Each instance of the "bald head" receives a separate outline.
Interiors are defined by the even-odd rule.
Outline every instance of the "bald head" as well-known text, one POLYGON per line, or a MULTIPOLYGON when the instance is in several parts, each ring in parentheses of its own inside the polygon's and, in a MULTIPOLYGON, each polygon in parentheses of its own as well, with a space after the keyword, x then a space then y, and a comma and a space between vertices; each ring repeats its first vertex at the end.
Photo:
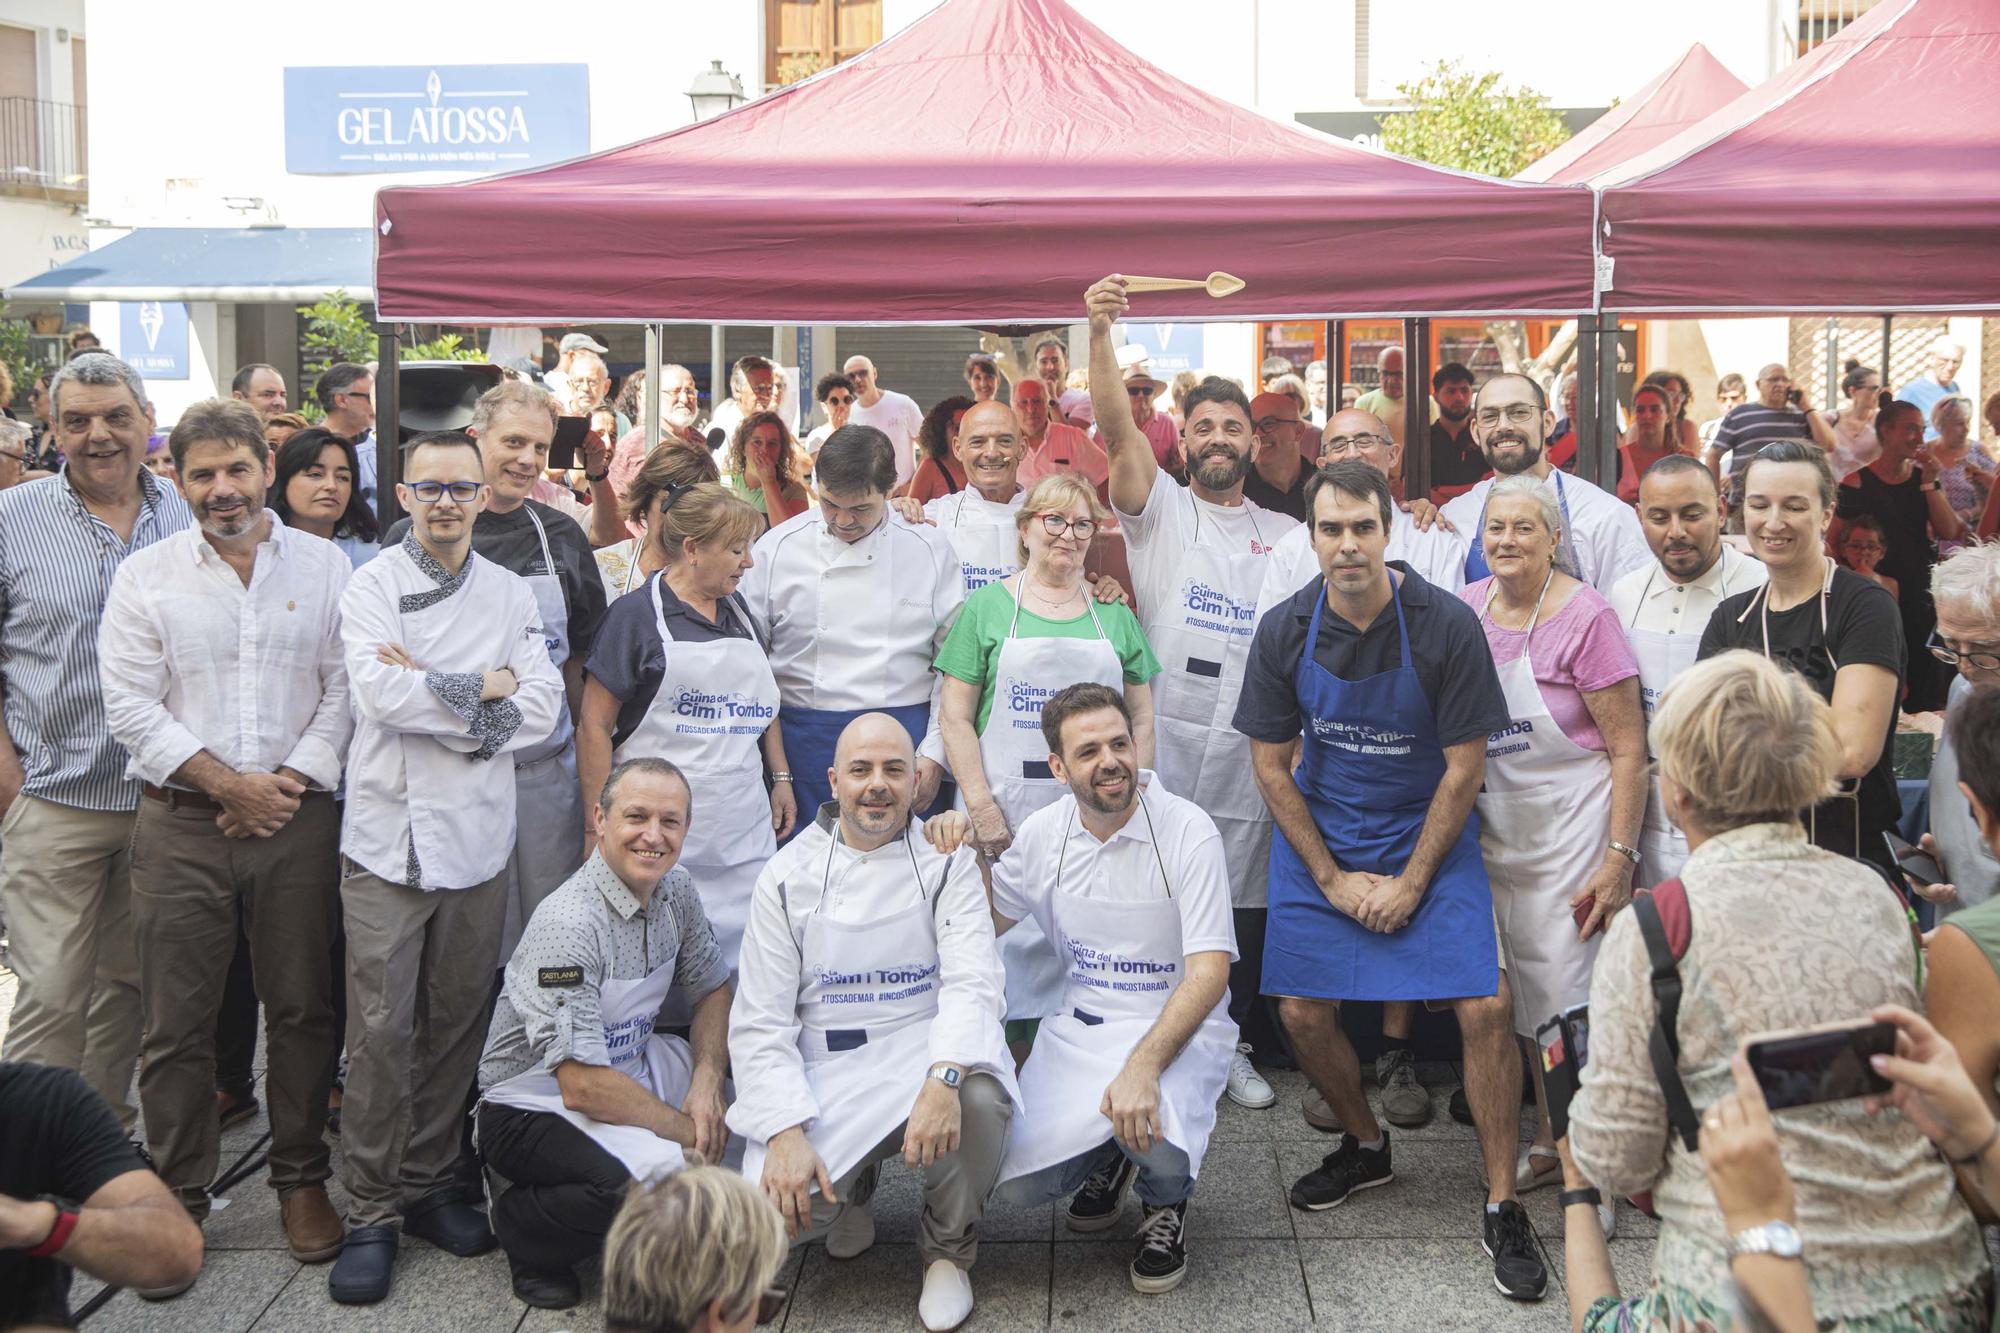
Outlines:
POLYGON ((1343 458, 1359 458, 1387 477, 1390 473, 1400 452, 1380 418, 1370 412, 1355 407, 1334 412, 1323 429, 1318 464, 1323 466, 1343 458))
POLYGON ((911 736, 899 721, 885 713, 871 712, 856 718, 840 733, 828 778, 838 809, 843 840, 856 849, 869 850, 882 845, 906 828, 915 789, 915 756, 911 736))

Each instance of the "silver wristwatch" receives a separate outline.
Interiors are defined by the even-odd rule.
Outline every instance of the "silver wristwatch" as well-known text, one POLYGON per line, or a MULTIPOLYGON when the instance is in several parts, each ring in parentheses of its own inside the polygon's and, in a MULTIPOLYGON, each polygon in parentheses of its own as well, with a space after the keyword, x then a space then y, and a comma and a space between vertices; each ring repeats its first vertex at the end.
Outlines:
POLYGON ((956 1090, 961 1086, 962 1072, 959 1068, 949 1065, 939 1064, 930 1068, 926 1077, 940 1082, 949 1088, 956 1090))
POLYGON ((1794 1226, 1781 1220, 1775 1220, 1749 1228, 1732 1235, 1727 1244, 1727 1258, 1732 1259, 1741 1254, 1767 1254, 1786 1259, 1799 1259, 1802 1252, 1801 1237, 1794 1226))

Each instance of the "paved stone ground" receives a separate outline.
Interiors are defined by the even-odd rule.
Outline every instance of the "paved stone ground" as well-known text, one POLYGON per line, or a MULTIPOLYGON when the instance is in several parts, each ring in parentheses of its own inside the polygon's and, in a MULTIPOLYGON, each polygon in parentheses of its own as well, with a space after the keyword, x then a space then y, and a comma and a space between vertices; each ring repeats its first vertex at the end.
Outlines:
MULTIPOLYGON (((1481 1174, 1474 1132, 1449 1120, 1443 1104, 1454 1077, 1446 1066, 1426 1066, 1423 1077, 1436 1088, 1437 1116, 1426 1128, 1395 1132, 1396 1182, 1322 1214, 1290 1209, 1284 1191, 1333 1145, 1299 1118, 1302 1076, 1277 1074, 1278 1107, 1252 1113, 1225 1101, 1189 1216, 1190 1272, 1182 1287, 1167 1296, 1140 1296, 1126 1277, 1140 1209, 1129 1197, 1122 1226, 1085 1239, 1066 1230, 1056 1208, 995 1210, 984 1220, 969 1330, 1090 1329, 1091 1333, 1170 1326, 1195 1329, 1558 1330, 1565 1328, 1560 1222, 1552 1188, 1532 1192, 1525 1200, 1548 1255, 1552 1279, 1547 1299, 1533 1306, 1509 1302, 1496 1293, 1480 1243, 1481 1174)), ((582 1308, 560 1314, 531 1310, 512 1298, 503 1257, 458 1260, 414 1239, 404 1243, 390 1300, 359 1310, 335 1305, 326 1294, 327 1265, 301 1266, 283 1249, 276 1199, 259 1174, 233 1188, 206 1225, 207 1265, 195 1288, 174 1301, 151 1305, 121 1291, 85 1326, 90 1330, 287 1331, 518 1330, 522 1333, 599 1333, 594 1280, 582 1308)), ((919 1180, 898 1163, 886 1169, 877 1198, 878 1242, 868 1255, 842 1264, 816 1246, 793 1256, 781 1278, 795 1292, 780 1325, 787 1333, 921 1329, 915 1311, 922 1270, 914 1248, 919 1180)), ((1626 1291, 1644 1284, 1650 1260, 1654 1225, 1625 1204, 1612 1253, 1626 1291)), ((225 1135, 225 1168, 262 1133, 262 1120, 225 1135)), ((0 1034, 12 1005, 13 977, 0 968, 0 1034)), ((334 1204, 344 1208, 336 1149, 334 1204)), ((78 1304, 98 1289, 87 1279, 79 1283, 78 1304)))

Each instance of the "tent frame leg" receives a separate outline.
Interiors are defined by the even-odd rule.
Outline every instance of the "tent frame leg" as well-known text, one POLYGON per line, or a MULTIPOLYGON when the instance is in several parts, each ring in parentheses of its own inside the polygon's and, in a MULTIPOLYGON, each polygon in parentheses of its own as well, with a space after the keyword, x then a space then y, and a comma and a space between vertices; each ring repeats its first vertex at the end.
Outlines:
POLYGON ((648 454, 661 442, 660 382, 662 371, 662 343, 663 327, 655 322, 645 326, 645 378, 643 390, 643 425, 646 450, 648 454))
POLYGON ((400 418, 400 358, 401 338, 399 326, 389 323, 377 323, 378 361, 375 383, 376 512, 381 531, 385 533, 402 512, 395 492, 401 479, 400 418))
POLYGON ((1429 448, 1430 354, 1431 321, 1427 318, 1414 318, 1403 321, 1405 372, 1405 409, 1403 463, 1403 492, 1406 503, 1418 498, 1430 499, 1432 467, 1429 448))

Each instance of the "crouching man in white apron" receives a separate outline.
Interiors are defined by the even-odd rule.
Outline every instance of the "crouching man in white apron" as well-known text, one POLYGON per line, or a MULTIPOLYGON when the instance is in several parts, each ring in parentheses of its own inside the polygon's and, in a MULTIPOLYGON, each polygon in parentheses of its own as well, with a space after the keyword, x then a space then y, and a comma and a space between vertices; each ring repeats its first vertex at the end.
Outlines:
MULTIPOLYGON (((849 722, 838 739, 828 780, 835 799, 771 861, 756 884, 738 962, 738 993, 730 1020, 729 1049, 738 1094, 727 1123, 748 1142, 742 1171, 776 1203, 798 1242, 826 1235, 830 1256, 851 1259, 873 1243, 873 1223, 866 1210, 877 1164, 897 1153, 925 1174, 918 1250, 926 1268, 918 1313, 929 1330, 953 1329, 970 1314, 977 1225, 996 1179, 1018 1091, 1001 1031, 1003 981, 981 877, 970 849, 946 855, 926 844, 910 815, 917 779, 911 738, 898 718, 873 712, 849 722)), ((963 818, 942 816, 964 837, 963 818)))
POLYGON ((1237 1028, 1228 1015, 1227 979, 1235 950, 1228 867, 1217 825, 1200 807, 1167 791, 1138 765, 1129 712, 1116 689, 1081 682, 1060 690, 1041 712, 1051 769, 1070 793, 1026 819, 992 873, 992 912, 999 932, 1032 915, 1055 945, 1067 971, 1061 1011, 1045 1021, 1021 1074, 1022 1115, 999 1171, 1005 1198, 1029 1207, 1071 1195, 1067 1222, 1073 1231, 1094 1233, 1118 1223, 1125 1186, 1131 1182, 1145 1210, 1130 1281, 1142 1294, 1170 1291, 1186 1276, 1185 1215, 1236 1050, 1237 1028))
POLYGON ((507 1185, 491 1206, 492 1226, 510 1262, 514 1293, 532 1307, 567 1310, 581 1299, 575 1265, 596 1257, 631 1181, 651 1182, 682 1167, 689 1150, 712 1162, 723 1155, 730 971, 688 872, 675 866, 690 825, 691 793, 686 777, 668 761, 643 757, 614 767, 595 805, 596 850, 583 866, 537 906, 506 969, 479 1070, 478 1140, 487 1164, 507 1185), (654 1032, 669 990, 676 986, 694 1003, 690 1040, 654 1032))

